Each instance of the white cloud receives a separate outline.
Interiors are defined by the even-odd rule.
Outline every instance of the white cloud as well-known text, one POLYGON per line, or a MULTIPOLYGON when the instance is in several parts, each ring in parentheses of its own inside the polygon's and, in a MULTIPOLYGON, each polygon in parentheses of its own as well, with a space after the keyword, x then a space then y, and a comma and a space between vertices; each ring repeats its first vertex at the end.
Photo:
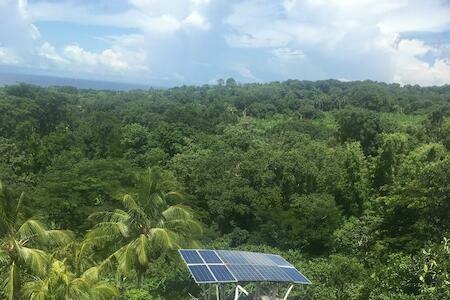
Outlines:
MULTIPOLYGON (((124 42, 115 44, 113 48, 108 48, 100 52, 95 52, 89 51, 75 44, 68 45, 59 51, 53 46, 50 43, 46 42, 39 47, 37 53, 41 57, 46 59, 41 62, 41 66, 46 67, 52 66, 59 69, 71 71, 77 71, 85 73, 110 74, 111 72, 121 74, 124 72, 130 72, 143 71, 147 70, 146 65, 146 57, 145 53, 131 51, 127 48, 129 44, 134 44, 138 38, 136 36, 124 37, 124 42)), ((121 37, 110 37, 111 42, 121 37)))
POLYGON ((193 11, 190 15, 186 17, 183 21, 184 24, 199 28, 205 30, 209 29, 210 27, 210 25, 203 16, 196 11, 193 11))
POLYGON ((57 63, 68 63, 68 61, 59 55, 56 50, 50 43, 46 42, 44 42, 38 50, 38 55, 39 55, 51 61, 53 61, 57 63))
POLYGON ((0 64, 12 65, 19 64, 21 61, 21 59, 14 54, 11 50, 5 47, 0 47, 0 64))
POLYGON ((297 76, 301 77, 308 68, 323 68, 327 77, 341 78, 350 77, 346 70, 353 69, 363 74, 355 76, 380 80, 427 85, 450 83, 449 76, 446 74, 449 60, 437 57, 433 63, 427 63, 423 57, 430 54, 437 55, 444 52, 419 40, 407 39, 402 38, 402 34, 416 31, 427 32, 438 32, 450 29, 450 5, 438 0, 423 1, 417 0, 402 0, 398 1, 384 0, 285 0, 280 3, 268 0, 248 0, 243 2, 235 2, 231 7, 231 13, 226 19, 226 23, 232 30, 224 37, 229 46, 235 48, 270 48, 269 52, 277 59, 279 64, 286 63, 276 68, 286 71, 291 66, 298 69, 297 76), (300 68, 291 64, 293 58, 310 58, 310 64, 300 68), (342 68, 330 69, 329 63, 336 66, 342 64, 342 68), (421 70, 422 75, 408 74, 413 71, 421 70), (303 49, 297 53, 290 49, 303 49))
POLYGON ((0 46, 2 50, 0 63, 7 64, 14 64, 26 62, 32 54, 34 42, 39 38, 40 34, 36 27, 29 20, 27 12, 27 2, 24 0, 0 0, 0 46))
POLYGON ((305 55, 303 51, 299 49, 283 48, 277 48, 270 51, 276 57, 283 60, 295 60, 302 59, 306 56, 305 55))
POLYGON ((92 3, 86 4, 65 1, 55 2, 43 1, 31 3, 29 11, 32 19, 39 21, 57 21, 78 23, 88 25, 95 25, 110 26, 122 28, 132 28, 156 34, 162 34, 173 33, 179 30, 187 28, 195 28, 203 30, 209 29, 209 24, 205 17, 198 10, 199 6, 203 6, 210 2, 203 0, 191 1, 181 0, 173 0, 169 1, 161 0, 129 0, 130 7, 122 11, 113 12, 107 14, 97 9, 92 3))
POLYGON ((258 79, 247 66, 241 65, 234 65, 232 68, 232 70, 236 72, 243 78, 248 81, 248 80, 253 81, 258 81, 258 79))
POLYGON ((76 73, 85 72, 92 74, 119 74, 139 79, 157 78, 186 83, 202 83, 220 73, 250 81, 263 80, 342 78, 369 79, 426 85, 450 83, 448 68, 450 57, 450 43, 438 45, 425 38, 428 33, 450 31, 450 4, 440 0, 251 0, 143 0, 113 1, 35 0, 29 3, 24 0, 0 0, 0 64, 14 64, 22 66, 47 68, 76 73), (74 35, 72 45, 60 45, 58 38, 41 35, 35 25, 40 21, 52 21, 75 23, 90 26, 106 26, 110 35, 93 37, 106 44, 100 50, 74 35), (115 29, 119 32, 113 36, 110 32, 115 29))
POLYGON ((396 67, 395 66, 394 81, 403 84, 415 84, 419 83, 426 86, 437 85, 441 85, 450 83, 450 60, 446 58, 437 58, 431 63, 427 63, 419 58, 431 53, 438 53, 439 49, 427 45, 423 42, 418 40, 401 40, 394 51, 396 67))

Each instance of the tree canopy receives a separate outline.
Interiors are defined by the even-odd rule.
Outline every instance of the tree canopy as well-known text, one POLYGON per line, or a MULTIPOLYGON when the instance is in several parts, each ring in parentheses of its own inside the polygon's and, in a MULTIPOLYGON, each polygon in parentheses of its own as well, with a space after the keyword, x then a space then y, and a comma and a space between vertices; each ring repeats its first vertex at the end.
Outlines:
POLYGON ((300 299, 445 299, 450 297, 449 275, 450 201, 450 86, 423 88, 373 82, 307 81, 292 80, 262 84, 241 84, 230 78, 216 84, 123 92, 85 90, 63 87, 42 87, 20 84, 0 88, 0 299, 185 299, 189 293, 197 296, 201 293, 178 258, 175 249, 195 246, 279 253, 301 269, 314 284, 304 289, 294 289, 292 297, 300 299))

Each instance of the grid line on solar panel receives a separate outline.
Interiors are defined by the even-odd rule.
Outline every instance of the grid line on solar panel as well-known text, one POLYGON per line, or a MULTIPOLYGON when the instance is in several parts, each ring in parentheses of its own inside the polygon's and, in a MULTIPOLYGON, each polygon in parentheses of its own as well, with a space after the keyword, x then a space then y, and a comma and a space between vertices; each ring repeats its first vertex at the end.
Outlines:
POLYGON ((247 262, 245 258, 242 255, 240 251, 219 250, 216 250, 216 252, 225 264, 247 264, 247 262))
POLYGON ((188 265, 188 267, 196 282, 198 283, 217 282, 217 281, 206 265, 188 265))
POLYGON ((211 271, 219 283, 220 282, 236 282, 236 280, 234 277, 225 265, 214 264, 210 264, 209 267, 210 271, 211 271))
POLYGON ((265 281, 291 282, 292 281, 290 277, 279 267, 277 266, 272 266, 258 265, 254 267, 263 275, 265 281))
POLYGON ((179 250, 180 255, 181 255, 187 264, 199 264, 204 263, 204 262, 196 250, 179 250))
POLYGON ((279 266, 287 266, 292 267, 292 264, 291 264, 284 259, 284 258, 279 255, 270 254, 266 254, 266 257, 272 261, 274 263, 279 266))
POLYGON ((241 252, 241 254, 246 260, 248 264, 257 265, 270 265, 275 266, 276 264, 264 254, 260 253, 246 252, 241 252))
POLYGON ((193 249, 184 249, 179 251, 197 283, 230 282, 237 282, 241 281, 245 282, 258 281, 289 282, 307 284, 311 284, 311 282, 291 264, 282 257, 278 255, 272 254, 257 253, 244 251, 193 249))
POLYGON ((198 250, 198 252, 203 259, 206 263, 222 263, 222 262, 215 252, 212 250, 198 250))
POLYGON ((281 267, 282 270, 291 278, 292 282, 297 283, 307 284, 311 284, 311 282, 301 273, 296 269, 293 267, 281 267))
POLYGON ((233 274, 237 281, 264 281, 264 277, 256 270, 254 266, 250 265, 239 265, 235 264, 233 265, 229 265, 227 266, 231 273, 233 274))

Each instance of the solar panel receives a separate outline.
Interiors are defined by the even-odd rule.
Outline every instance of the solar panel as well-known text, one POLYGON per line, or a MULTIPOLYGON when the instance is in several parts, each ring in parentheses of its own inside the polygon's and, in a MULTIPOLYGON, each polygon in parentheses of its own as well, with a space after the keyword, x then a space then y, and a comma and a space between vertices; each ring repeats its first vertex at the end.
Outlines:
POLYGON ((252 281, 265 281, 264 277, 256 270, 254 266, 250 265, 240 264, 232 264, 234 265, 229 265, 227 266, 238 282, 239 281, 247 282, 252 281))
POLYGON ((188 267, 192 274, 196 282, 201 283, 216 282, 216 280, 206 265, 190 265, 188 267))
POLYGON ((236 280, 225 265, 209 265, 209 267, 211 271, 214 275, 218 282, 236 282, 236 280))
POLYGON ((248 264, 247 260, 245 259, 240 251, 219 250, 218 250, 216 252, 225 264, 248 264))
POLYGON ((180 253, 187 264, 204 263, 202 259, 196 250, 180 250, 180 253))
POLYGON ((291 267, 293 266, 282 257, 278 255, 268 254, 266 254, 266 257, 276 264, 276 265, 281 266, 287 266, 291 267))
POLYGON ((271 266, 258 265, 254 266, 257 271, 262 274, 266 282, 267 281, 283 281, 281 282, 287 281, 291 281, 291 278, 280 267, 276 266, 271 266))
POLYGON ((259 253, 243 251, 219 250, 211 250, 201 249, 197 250, 191 249, 189 250, 179 250, 180 254, 187 265, 197 283, 240 282, 256 282, 260 281, 273 282, 286 282, 306 284, 312 283, 292 265, 279 255, 259 253))
POLYGON ((222 262, 215 252, 212 250, 198 250, 199 253, 203 259, 206 263, 222 263, 222 262))
POLYGON ((286 268, 282 267, 281 269, 291 278, 292 282, 296 283, 309 284, 311 283, 306 277, 294 268, 286 268))

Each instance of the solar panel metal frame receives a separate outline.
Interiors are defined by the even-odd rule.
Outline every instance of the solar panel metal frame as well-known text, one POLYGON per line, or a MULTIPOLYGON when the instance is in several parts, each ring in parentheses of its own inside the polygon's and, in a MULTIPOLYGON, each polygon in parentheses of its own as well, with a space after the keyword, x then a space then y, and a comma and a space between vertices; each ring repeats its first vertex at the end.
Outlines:
MULTIPOLYGON (((198 283, 225 283, 248 282, 287 282, 301 284, 312 284, 309 280, 289 262, 279 255, 244 251, 222 250, 194 249, 181 249, 179 252, 183 260, 187 265, 190 272, 194 279, 198 283), (197 279, 190 267, 198 265, 205 266, 215 281, 197 279), (223 266, 233 278, 233 280, 220 280, 219 275, 214 273, 209 266, 223 266), (189 259, 195 257, 195 261, 189 259), (200 257, 201 261, 196 258, 200 257)), ((218 267, 214 267, 215 271, 218 271, 218 267)), ((231 277, 227 275, 223 277, 231 277)))

